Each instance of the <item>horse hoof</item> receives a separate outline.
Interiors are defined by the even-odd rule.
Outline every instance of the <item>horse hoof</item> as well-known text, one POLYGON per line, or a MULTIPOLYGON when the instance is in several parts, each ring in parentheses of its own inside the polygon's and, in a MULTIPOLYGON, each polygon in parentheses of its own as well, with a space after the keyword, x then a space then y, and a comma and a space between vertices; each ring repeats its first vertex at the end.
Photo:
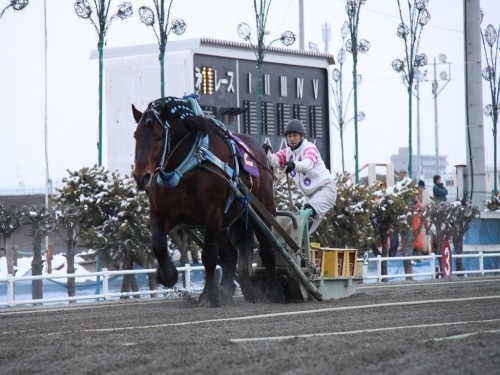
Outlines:
POLYGON ((203 292, 200 296, 198 304, 199 307, 221 307, 222 305, 218 296, 214 295, 210 296, 206 293, 203 292))
POLYGON ((252 303, 254 303, 258 302, 258 298, 252 293, 243 293, 243 294, 245 301, 252 303))
POLYGON ((165 270, 159 267, 157 269, 157 282, 161 284, 167 288, 172 288, 177 284, 178 278, 178 272, 176 268, 172 265, 172 267, 167 266, 167 269, 165 270))
POLYGON ((234 294, 235 288, 231 286, 221 286, 220 289, 220 301, 222 305, 228 305, 232 304, 233 300, 233 296, 234 294))
POLYGON ((287 302, 284 293, 283 294, 279 288, 269 288, 264 292, 263 296, 263 300, 267 302, 283 304, 287 302))
POLYGON ((282 295, 269 295, 271 296, 267 296, 267 298, 270 302, 280 304, 286 304, 286 300, 284 296, 282 295))

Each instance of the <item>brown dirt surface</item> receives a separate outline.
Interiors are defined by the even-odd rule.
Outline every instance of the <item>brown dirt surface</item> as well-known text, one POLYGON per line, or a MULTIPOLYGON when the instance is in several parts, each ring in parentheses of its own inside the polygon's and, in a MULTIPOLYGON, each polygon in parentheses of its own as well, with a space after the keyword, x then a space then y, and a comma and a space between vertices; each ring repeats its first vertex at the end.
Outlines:
POLYGON ((356 294, 347 298, 322 302, 279 304, 249 303, 237 297, 232 305, 219 308, 200 308, 189 298, 174 301, 163 298, 64 305, 6 308, 0 309, 0 372, 18 374, 30 373, 45 374, 63 373, 116 374, 156 373, 169 374, 412 374, 497 374, 500 367, 500 276, 491 276, 429 281, 358 285, 356 294))

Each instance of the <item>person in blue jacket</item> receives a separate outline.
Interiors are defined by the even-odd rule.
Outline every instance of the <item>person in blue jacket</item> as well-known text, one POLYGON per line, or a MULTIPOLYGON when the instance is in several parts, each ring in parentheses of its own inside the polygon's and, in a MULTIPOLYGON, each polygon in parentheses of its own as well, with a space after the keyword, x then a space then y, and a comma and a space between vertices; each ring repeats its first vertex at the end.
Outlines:
POLYGON ((434 185, 433 188, 433 195, 435 200, 441 202, 446 202, 447 200, 446 195, 447 197, 448 191, 441 181, 441 176, 436 174, 433 178, 434 185))

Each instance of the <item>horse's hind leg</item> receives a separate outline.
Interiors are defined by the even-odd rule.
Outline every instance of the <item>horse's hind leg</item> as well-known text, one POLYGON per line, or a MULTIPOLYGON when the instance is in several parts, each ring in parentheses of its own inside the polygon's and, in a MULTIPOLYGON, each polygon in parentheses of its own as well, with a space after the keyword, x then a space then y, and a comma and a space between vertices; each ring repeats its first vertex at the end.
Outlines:
POLYGON ((274 302, 278 302, 282 303, 285 302, 285 297, 281 286, 277 277, 276 268, 276 262, 275 255, 273 251, 272 242, 263 231, 256 227, 255 234, 259 243, 259 253, 262 263, 266 270, 266 283, 265 292, 266 298, 274 302))
POLYGON ((243 295, 246 301, 253 302, 257 300, 255 293, 252 287, 250 276, 250 267, 252 266, 253 254, 253 231, 246 227, 246 223, 242 220, 239 220, 230 227, 229 232, 231 242, 237 250, 238 258, 238 280, 243 295))

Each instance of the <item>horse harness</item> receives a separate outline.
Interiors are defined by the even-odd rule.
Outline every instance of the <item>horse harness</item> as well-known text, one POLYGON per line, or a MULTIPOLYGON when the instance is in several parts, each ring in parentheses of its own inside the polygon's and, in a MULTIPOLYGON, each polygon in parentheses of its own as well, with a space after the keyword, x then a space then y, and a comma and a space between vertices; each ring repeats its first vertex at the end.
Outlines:
MULTIPOLYGON (((162 126, 165 132, 165 140, 161 160, 154 172, 157 175, 156 180, 159 186, 166 188, 175 188, 179 184, 182 177, 197 167, 202 166, 202 161, 208 161, 214 165, 224 173, 220 174, 208 168, 203 169, 212 172, 225 179, 236 188, 239 188, 241 181, 239 177, 240 170, 238 157, 237 146, 230 131, 221 123, 217 120, 212 118, 208 119, 215 125, 217 132, 229 147, 234 165, 234 169, 227 163, 218 158, 214 153, 209 150, 209 139, 208 134, 204 134, 200 131, 197 132, 196 138, 184 160, 172 171, 167 172, 164 169, 169 148, 170 148, 170 125, 167 120, 163 121, 160 117, 160 112, 153 103, 151 111, 156 119, 162 126)), ((201 109, 195 99, 186 98, 191 100, 191 106, 196 108, 193 110, 185 105, 179 104, 180 102, 184 103, 184 100, 175 100, 176 106, 171 109, 171 113, 175 113, 181 109, 186 112, 177 115, 182 119, 188 116, 202 114, 201 109)), ((232 188, 224 209, 224 214, 228 211, 235 198, 232 188)), ((250 200, 248 197, 244 204, 249 204, 250 200)))

